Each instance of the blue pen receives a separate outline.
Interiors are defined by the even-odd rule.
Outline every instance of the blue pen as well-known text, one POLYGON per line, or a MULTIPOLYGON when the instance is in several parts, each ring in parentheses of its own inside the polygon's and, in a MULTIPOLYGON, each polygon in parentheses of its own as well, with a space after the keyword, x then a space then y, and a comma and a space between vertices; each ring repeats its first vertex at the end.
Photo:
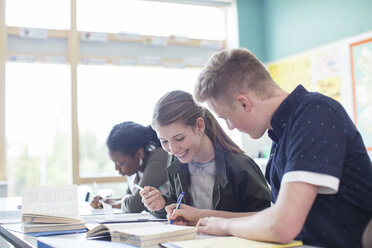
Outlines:
MULTIPOLYGON (((185 193, 186 192, 181 192, 179 196, 176 204, 176 208, 173 210, 177 210, 179 208, 185 193)), ((170 220, 170 224, 173 224, 174 220, 170 220)), ((173 216, 173 213, 172 214, 173 216)))

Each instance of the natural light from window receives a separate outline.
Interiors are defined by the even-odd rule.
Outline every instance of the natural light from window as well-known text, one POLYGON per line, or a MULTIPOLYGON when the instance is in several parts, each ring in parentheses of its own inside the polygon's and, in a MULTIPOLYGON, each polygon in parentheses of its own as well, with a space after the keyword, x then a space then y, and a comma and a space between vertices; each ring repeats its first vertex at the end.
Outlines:
POLYGON ((163 2, 136 0, 127 1, 119 0, 77 0, 77 24, 78 30, 87 31, 103 32, 120 33, 118 32, 160 36, 176 36, 180 38, 185 37, 191 38, 219 40, 225 39, 224 26, 224 13, 223 9, 216 7, 163 2))
POLYGON ((6 68, 6 114, 7 164, 9 179, 9 194, 19 195, 23 185, 54 185, 71 183, 71 171, 71 128, 70 70, 67 65, 60 65, 12 63, 7 63, 6 68))
POLYGON ((78 109, 79 137, 81 150, 80 154, 80 170, 81 176, 116 176, 113 163, 108 159, 105 141, 111 129, 114 125, 124 121, 133 121, 146 126, 151 124, 151 120, 153 108, 158 99, 167 92, 173 90, 183 90, 192 93, 196 79, 201 69, 170 69, 158 67, 149 67, 101 66, 94 66, 82 65, 78 67, 78 109), (85 141, 90 141, 89 144, 81 143, 85 141))
POLYGON ((6 25, 10 26, 14 26, 35 28, 58 29, 70 29, 70 1, 66 0, 6 0, 6 25))

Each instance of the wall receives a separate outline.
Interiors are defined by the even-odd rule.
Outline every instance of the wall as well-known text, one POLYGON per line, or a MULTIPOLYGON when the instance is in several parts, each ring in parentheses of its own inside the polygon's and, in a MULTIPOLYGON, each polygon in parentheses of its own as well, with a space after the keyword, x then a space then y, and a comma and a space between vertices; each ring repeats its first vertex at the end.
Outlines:
POLYGON ((372 29, 372 1, 368 0, 236 0, 238 9, 239 32, 240 38, 239 37, 240 46, 248 48, 254 53, 264 62, 270 62, 288 56, 319 46, 364 32, 372 29))
MULTIPOLYGON (((342 103, 350 115, 353 116, 352 106, 351 80, 348 49, 348 45, 353 42, 372 36, 372 1, 366 0, 266 0, 259 1, 253 0, 236 0, 238 9, 239 37, 240 47, 246 47, 256 54, 261 61, 268 63, 311 50, 327 46, 331 43, 336 43, 342 48, 341 85, 342 103)), ((247 135, 243 134, 242 142, 247 154, 253 156, 260 152, 267 150, 270 145, 271 141, 266 135, 258 140, 253 140, 247 135)), ((372 159, 372 153, 370 150, 369 154, 372 159)))
POLYGON ((263 22, 263 9, 262 0, 236 0, 238 15, 239 39, 240 47, 244 47, 250 49, 259 59, 264 61, 265 57, 265 44, 263 22))

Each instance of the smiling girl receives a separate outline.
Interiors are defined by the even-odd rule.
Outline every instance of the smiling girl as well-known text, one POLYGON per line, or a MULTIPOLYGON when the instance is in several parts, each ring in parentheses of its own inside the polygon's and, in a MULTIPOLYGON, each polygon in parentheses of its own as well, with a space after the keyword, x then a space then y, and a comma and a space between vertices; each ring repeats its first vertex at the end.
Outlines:
POLYGON ((270 206, 270 192, 264 177, 259 168, 251 158, 243 154, 243 152, 225 133, 211 113, 205 108, 196 104, 193 99, 191 94, 181 91, 173 91, 164 95, 157 103, 154 109, 152 124, 153 129, 155 130, 164 150, 176 157, 167 170, 170 186, 168 194, 162 195, 155 187, 146 187, 140 193, 145 206, 160 218, 165 216, 165 206, 176 202, 179 194, 185 192, 183 203, 201 209, 210 209, 237 212, 247 212, 261 210, 270 206))

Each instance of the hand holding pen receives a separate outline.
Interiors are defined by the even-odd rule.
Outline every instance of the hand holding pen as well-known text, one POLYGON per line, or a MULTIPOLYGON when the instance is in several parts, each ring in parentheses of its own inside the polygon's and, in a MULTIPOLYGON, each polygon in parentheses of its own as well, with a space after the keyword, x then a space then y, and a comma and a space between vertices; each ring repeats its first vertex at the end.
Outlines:
POLYGON ((100 201, 104 199, 102 197, 98 195, 97 183, 95 182, 93 182, 93 186, 92 195, 93 198, 90 204, 93 208, 101 208, 103 207, 101 202, 100 201))
POLYGON ((163 197, 161 192, 157 189, 153 187, 147 186, 144 187, 146 188, 143 188, 139 186, 134 186, 137 187, 142 188, 140 192, 139 191, 141 198, 142 196, 142 201, 144 205, 148 210, 153 211, 157 211, 165 207, 165 200, 163 197))
MULTIPOLYGON (((177 200, 176 206, 170 218, 172 218, 174 211, 178 209, 179 209, 180 206, 185 193, 186 192, 181 192, 177 200)), ((174 220, 172 219, 170 220, 170 224, 173 224, 174 220)))
MULTIPOLYGON (((135 187, 140 190, 140 191, 145 190, 145 189, 137 184, 134 184, 135 187)), ((152 194, 152 192, 147 191, 146 194, 148 194, 150 197, 152 194)))

